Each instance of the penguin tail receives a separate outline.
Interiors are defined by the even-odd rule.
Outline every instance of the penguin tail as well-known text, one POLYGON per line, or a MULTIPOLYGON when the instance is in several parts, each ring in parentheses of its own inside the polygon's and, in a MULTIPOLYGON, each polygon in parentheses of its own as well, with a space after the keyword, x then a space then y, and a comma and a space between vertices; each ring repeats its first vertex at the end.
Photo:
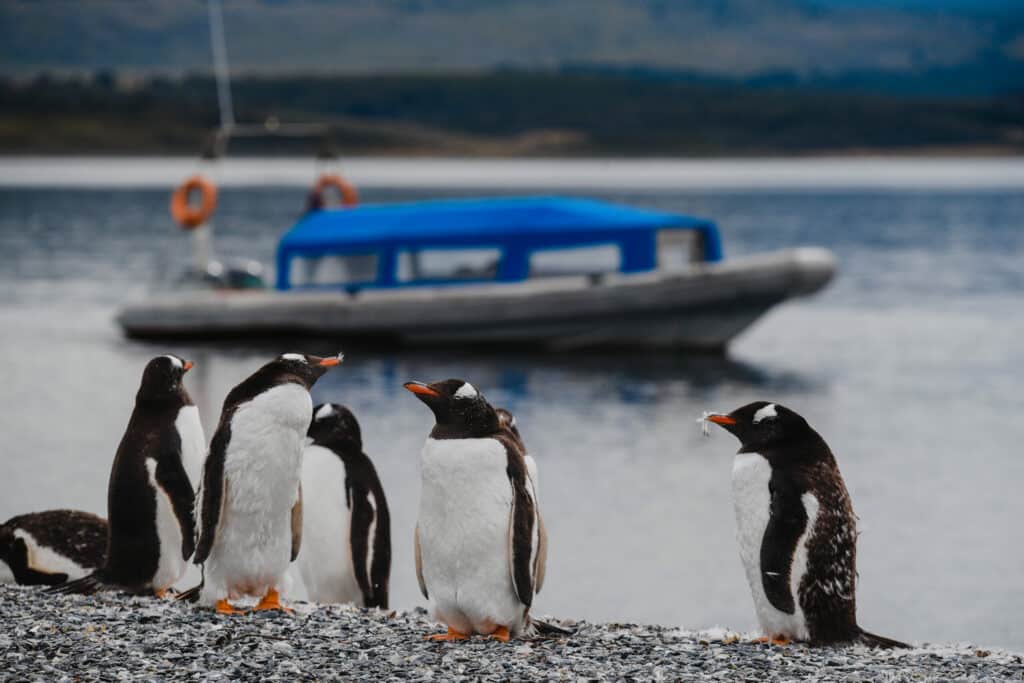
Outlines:
POLYGON ((529 635, 536 637, 548 638, 567 637, 575 634, 575 630, 569 629, 551 622, 537 619, 531 617, 527 631, 529 635))
POLYGON ((871 647, 887 649, 902 648, 911 648, 910 645, 899 641, 870 633, 861 629, 857 638, 856 642, 871 647))
POLYGON ((99 569, 86 576, 76 580, 50 587, 46 592, 52 594, 69 594, 92 595, 105 588, 105 583, 99 569))
POLYGON ((201 583, 187 590, 176 595, 175 600, 176 602, 181 601, 195 603, 199 601, 201 591, 203 587, 203 583, 201 583))

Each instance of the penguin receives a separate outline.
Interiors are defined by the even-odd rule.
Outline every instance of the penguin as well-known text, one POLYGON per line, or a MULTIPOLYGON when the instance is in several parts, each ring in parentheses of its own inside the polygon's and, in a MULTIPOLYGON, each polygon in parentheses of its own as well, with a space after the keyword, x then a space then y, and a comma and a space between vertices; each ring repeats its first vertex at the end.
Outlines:
POLYGON ((113 587, 137 594, 152 593, 161 597, 183 576, 195 548, 194 491, 189 471, 198 471, 206 447, 198 412, 183 384, 183 376, 194 364, 177 356, 168 354, 154 358, 146 365, 132 414, 115 456, 108 485, 108 537, 103 567, 82 578, 57 587, 56 592, 91 594, 103 586, 113 587))
POLYGON ((72 510, 59 509, 15 516, 0 526, 0 583, 15 583, 23 585, 56 585, 81 578, 103 565, 108 531, 106 520, 93 514, 72 510))
POLYGON ((422 450, 422 488, 414 544, 417 577, 422 594, 431 602, 434 618, 448 626, 447 633, 428 636, 431 641, 463 640, 476 632, 506 642, 531 626, 529 611, 544 582, 547 540, 540 517, 536 491, 520 441, 515 440, 508 426, 503 426, 497 412, 473 385, 457 378, 431 384, 408 382, 404 386, 432 410, 436 422, 422 450))
POLYGON ((198 596, 201 601, 214 605, 220 614, 240 614, 228 601, 246 595, 261 597, 256 610, 291 610, 279 603, 289 565, 297 558, 301 544, 302 520, 302 495, 300 481, 303 448, 312 415, 311 386, 330 368, 341 363, 343 355, 327 358, 287 352, 259 369, 227 394, 204 468, 201 499, 201 529, 194 562, 203 565, 204 582, 198 596))
POLYGON ((326 403, 315 406, 302 459, 303 520, 302 531, 304 549, 296 561, 309 600, 316 602, 351 603, 365 607, 387 608, 391 555, 389 508, 374 465, 363 451, 359 424, 349 409, 339 404, 326 403))
POLYGON ((759 401, 725 414, 707 414, 704 419, 719 425, 739 439, 741 447, 735 456, 732 473, 732 490, 740 551, 760 625, 768 639, 779 645, 798 640, 817 645, 860 643, 877 647, 908 647, 903 643, 866 632, 857 623, 855 602, 857 529, 852 504, 834 457, 827 443, 799 414, 779 404, 759 401))

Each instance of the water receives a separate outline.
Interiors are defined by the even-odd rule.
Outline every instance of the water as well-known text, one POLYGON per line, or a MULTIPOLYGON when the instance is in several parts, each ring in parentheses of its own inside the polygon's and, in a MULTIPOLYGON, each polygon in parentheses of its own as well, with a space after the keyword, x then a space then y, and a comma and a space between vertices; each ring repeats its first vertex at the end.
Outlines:
MULTIPOLYGON (((547 584, 536 604, 539 612, 580 618, 753 629, 753 610, 734 542, 729 476, 735 440, 719 429, 706 440, 694 420, 705 410, 728 410, 758 398, 777 401, 802 412, 834 447, 861 521, 859 612, 863 626, 888 636, 923 641, 965 641, 1024 650, 1024 558, 1020 520, 1024 518, 1024 405, 1019 388, 1024 364, 1024 265, 1024 197, 1018 192, 972 188, 937 191, 792 190, 589 193, 597 197, 714 217, 723 229, 727 254, 749 253, 799 244, 819 244, 835 250, 842 268, 838 279, 821 296, 780 306, 739 338, 726 359, 629 354, 464 356, 457 350, 390 354, 350 350, 346 364, 316 385, 314 399, 343 401, 357 413, 392 507, 394 549, 393 606, 422 605, 413 573, 411 538, 418 498, 418 451, 432 422, 428 410, 400 387, 408 379, 468 378, 496 404, 513 409, 541 472, 541 498, 551 540, 547 584)), ((5 483, 0 516, 63 505, 103 513, 110 462, 125 425, 144 362, 170 350, 197 362, 187 381, 210 435, 229 387, 288 344, 153 345, 123 340, 110 319, 118 303, 144 295, 151 282, 177 272, 189 255, 184 237, 169 226, 166 189, 0 189, 0 425, 5 483)), ((278 233, 295 218, 304 198, 296 188, 230 188, 222 193, 215 240, 219 253, 271 260, 278 233)), ((375 188, 363 192, 372 201, 428 196, 428 190, 375 188)))

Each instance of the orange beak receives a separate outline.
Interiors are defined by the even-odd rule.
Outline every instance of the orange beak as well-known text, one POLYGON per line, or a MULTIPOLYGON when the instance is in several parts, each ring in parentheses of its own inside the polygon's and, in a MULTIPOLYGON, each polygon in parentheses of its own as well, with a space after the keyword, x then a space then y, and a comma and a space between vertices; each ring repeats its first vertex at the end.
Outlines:
POLYGON ((406 382, 403 386, 409 391, 415 394, 434 397, 439 397, 440 393, 425 384, 420 382, 406 382))
POLYGON ((726 415, 709 415, 706 419, 711 422, 722 425, 730 425, 737 424, 736 420, 726 415))
POLYGON ((342 363, 344 356, 341 352, 337 356, 333 357, 329 357, 321 359, 318 365, 328 367, 336 366, 342 363))
POLYGON ((193 362, 189 361, 185 361, 183 367, 183 371, 187 372, 189 370, 194 366, 193 362))

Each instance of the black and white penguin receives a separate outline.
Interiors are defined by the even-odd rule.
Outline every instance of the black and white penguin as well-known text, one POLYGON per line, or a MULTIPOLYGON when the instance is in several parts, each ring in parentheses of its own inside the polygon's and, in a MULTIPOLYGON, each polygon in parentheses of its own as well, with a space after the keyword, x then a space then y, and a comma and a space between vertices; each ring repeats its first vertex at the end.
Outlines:
POLYGON ((342 405, 327 403, 315 407, 302 462, 303 519, 302 532, 304 548, 296 561, 309 601, 329 603, 352 603, 360 606, 387 608, 391 560, 390 519, 384 492, 372 462, 363 451, 360 427, 352 412, 342 405))
POLYGON ((761 401, 749 404, 727 414, 709 414, 704 419, 718 424, 738 438, 742 446, 735 457, 732 474, 732 489, 741 559, 745 567, 759 622, 767 638, 780 645, 792 640, 809 642, 816 645, 853 642, 882 647, 907 647, 902 643, 871 634, 858 627, 855 606, 857 529, 852 504, 832 452, 822 437, 798 414, 778 404, 761 401))
POLYGON ((0 525, 0 583, 15 583, 23 585, 56 585, 81 578, 103 565, 108 529, 106 520, 90 513, 62 509, 19 515, 0 525))
POLYGON ((410 382, 403 385, 431 409, 436 421, 422 452, 422 491, 415 537, 415 552, 417 575, 422 593, 432 604, 434 617, 448 626, 448 633, 430 637, 434 640, 461 640, 476 632, 505 641, 523 632, 530 624, 529 610, 543 583, 547 546, 534 485, 521 444, 501 422, 497 412, 472 385, 457 378, 432 384, 410 382))
POLYGON ((151 359, 145 368, 133 411, 113 463, 108 486, 108 537, 104 565, 90 575, 56 588, 60 592, 92 593, 103 584, 135 593, 154 593, 160 597, 182 577, 195 548, 194 491, 189 472, 199 472, 205 448, 205 441, 197 410, 183 384, 183 376, 193 364, 172 354, 151 359))
POLYGON ((204 566, 204 583, 198 598, 207 604, 215 604, 217 611, 226 614, 240 613, 228 601, 246 595, 262 597, 256 609, 282 609, 280 594, 285 588, 285 575, 300 549, 302 525, 302 496, 300 481, 303 448, 312 415, 311 386, 331 367, 341 364, 342 356, 324 358, 288 352, 269 362, 230 391, 224 402, 218 427, 213 437, 204 469, 201 506, 201 531, 194 562, 204 566))

